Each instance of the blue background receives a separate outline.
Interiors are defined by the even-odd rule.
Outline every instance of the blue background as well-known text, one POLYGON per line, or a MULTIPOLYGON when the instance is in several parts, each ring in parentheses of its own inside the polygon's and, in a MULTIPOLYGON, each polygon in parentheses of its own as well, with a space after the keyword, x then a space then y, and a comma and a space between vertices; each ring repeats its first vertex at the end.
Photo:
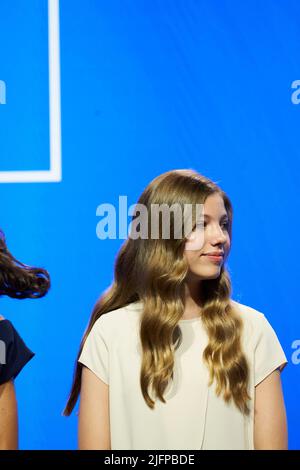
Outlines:
MULTIPOLYGON (((1 299, 1 314, 12 320, 36 355, 16 381, 20 410, 20 447, 24 449, 76 449, 76 413, 67 419, 61 415, 70 387, 74 361, 80 340, 95 301, 112 280, 115 255, 123 240, 99 240, 96 235, 96 209, 99 204, 112 202, 117 208, 119 195, 128 195, 128 205, 133 204, 149 181, 162 172, 177 168, 193 168, 216 181, 228 194, 234 206, 233 244, 228 263, 233 285, 233 298, 264 313, 276 331, 289 361, 282 375, 289 425, 289 449, 299 449, 300 353, 292 349, 292 343, 300 338, 298 290, 299 184, 299 137, 300 107, 292 102, 292 81, 299 79, 300 3, 296 0, 235 1, 157 0, 65 0, 60 3, 62 143, 63 178, 61 183, 0 184, 1 211, 0 224, 6 234, 9 247, 15 256, 26 263, 46 267, 52 276, 52 288, 47 297, 38 301, 1 299)), ((11 1, 5 0, 1 2, 0 27, 0 79, 6 82, 8 103, 0 106, 0 170, 49 169, 48 42, 46 0, 11 1)))

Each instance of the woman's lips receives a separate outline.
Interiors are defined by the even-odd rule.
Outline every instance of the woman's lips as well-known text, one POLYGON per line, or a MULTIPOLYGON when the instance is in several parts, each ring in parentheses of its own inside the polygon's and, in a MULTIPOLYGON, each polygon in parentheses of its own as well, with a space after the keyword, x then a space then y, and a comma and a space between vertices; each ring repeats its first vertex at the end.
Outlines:
POLYGON ((207 255, 202 255, 206 257, 211 261, 217 263, 219 263, 223 261, 223 256, 207 255))

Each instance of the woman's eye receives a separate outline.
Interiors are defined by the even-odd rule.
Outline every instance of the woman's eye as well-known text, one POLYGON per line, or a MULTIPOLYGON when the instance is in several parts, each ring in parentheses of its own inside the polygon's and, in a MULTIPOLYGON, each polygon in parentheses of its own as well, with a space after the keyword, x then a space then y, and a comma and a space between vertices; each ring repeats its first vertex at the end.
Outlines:
MULTIPOLYGON (((207 223, 205 222, 201 223, 198 223, 195 228, 195 230, 199 228, 201 228, 206 227, 207 223)), ((229 222, 225 222, 220 225, 227 228, 229 227, 229 222)))
MULTIPOLYGON (((202 229, 207 226, 207 222, 203 222, 205 221, 201 222, 198 222, 195 227, 193 231, 194 232, 199 229, 202 229)), ((225 221, 227 222, 224 222, 220 224, 221 226, 226 228, 227 230, 229 227, 229 221, 225 221)))

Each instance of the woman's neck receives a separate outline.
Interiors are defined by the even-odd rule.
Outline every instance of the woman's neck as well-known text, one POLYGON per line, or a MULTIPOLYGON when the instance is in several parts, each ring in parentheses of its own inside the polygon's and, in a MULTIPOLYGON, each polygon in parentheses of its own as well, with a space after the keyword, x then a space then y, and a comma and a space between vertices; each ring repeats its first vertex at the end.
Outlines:
POLYGON ((190 319, 198 317, 201 315, 201 309, 202 305, 201 300, 201 281, 197 280, 198 281, 189 281, 186 283, 185 300, 185 309, 183 314, 182 319, 190 319))

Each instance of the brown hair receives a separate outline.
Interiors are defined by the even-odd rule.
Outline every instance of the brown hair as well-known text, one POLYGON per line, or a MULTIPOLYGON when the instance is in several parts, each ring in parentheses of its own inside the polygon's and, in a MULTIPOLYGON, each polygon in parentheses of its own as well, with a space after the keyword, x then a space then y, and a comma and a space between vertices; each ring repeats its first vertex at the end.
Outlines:
POLYGON ((15 259, 8 249, 5 240, 4 234, 0 229, 0 296, 5 295, 16 299, 35 298, 43 297, 48 291, 50 287, 50 277, 48 272, 42 268, 28 266, 15 259))
MULTIPOLYGON (((81 342, 77 360, 80 355, 86 339, 98 318, 102 315, 138 300, 142 301, 143 307, 140 329, 140 337, 143 354, 141 363, 140 380, 141 390, 146 403, 150 408, 154 408, 156 397, 165 403, 163 395, 169 382, 173 377, 174 351, 180 343, 182 336, 178 323, 184 313, 185 297, 185 281, 188 271, 188 265, 184 255, 185 238, 157 239, 133 239, 129 237, 122 246, 116 258, 114 282, 106 292, 100 297, 93 310, 88 327, 81 342), (150 395, 151 386, 154 394, 154 400, 150 395)), ((203 354, 203 359, 209 369, 210 377, 209 386, 216 380, 216 393, 223 396, 225 402, 233 401, 241 412, 249 415, 248 399, 249 367, 241 346, 243 322, 230 301, 231 285, 229 274, 223 264, 220 275, 217 279, 201 281, 201 299, 203 303, 201 318, 209 340, 203 354)), ((149 210, 152 204, 166 204, 170 207, 174 204, 203 204, 208 196, 217 193, 222 197, 229 221, 228 232, 232 240, 232 225, 233 209, 229 198, 217 184, 204 176, 192 170, 173 170, 158 176, 148 185, 140 197, 138 203, 144 204, 149 210)), ((80 394, 82 364, 77 362, 70 395, 63 415, 70 415, 80 394)), ((171 231, 174 224, 174 217, 171 221, 171 231)), ((194 226, 196 221, 193 217, 194 226)))

